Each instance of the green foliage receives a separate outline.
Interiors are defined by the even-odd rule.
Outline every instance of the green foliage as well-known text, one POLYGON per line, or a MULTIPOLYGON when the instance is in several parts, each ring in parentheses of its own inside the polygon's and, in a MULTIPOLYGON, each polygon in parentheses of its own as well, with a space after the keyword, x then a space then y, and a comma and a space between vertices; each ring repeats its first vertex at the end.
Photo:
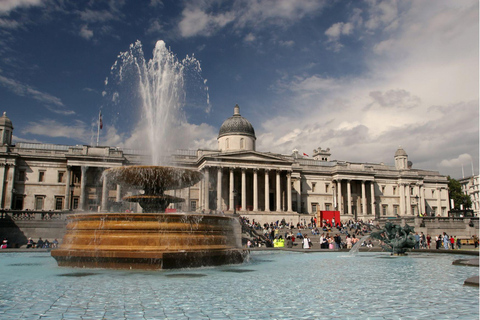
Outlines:
POLYGON ((471 198, 467 195, 462 192, 462 190, 460 182, 448 176, 448 181, 449 193, 450 199, 454 199, 454 208, 456 209, 460 209, 460 205, 463 204, 463 209, 467 209, 471 208, 472 204, 471 198))

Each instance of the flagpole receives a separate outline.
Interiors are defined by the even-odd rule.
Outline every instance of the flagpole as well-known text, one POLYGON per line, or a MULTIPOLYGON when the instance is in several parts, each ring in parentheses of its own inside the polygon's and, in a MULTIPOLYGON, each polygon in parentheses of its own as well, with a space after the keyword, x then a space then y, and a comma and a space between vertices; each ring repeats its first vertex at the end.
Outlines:
POLYGON ((101 116, 101 112, 100 110, 99 115, 97 126, 97 137, 96 146, 100 145, 99 144, 99 138, 100 128, 101 116))

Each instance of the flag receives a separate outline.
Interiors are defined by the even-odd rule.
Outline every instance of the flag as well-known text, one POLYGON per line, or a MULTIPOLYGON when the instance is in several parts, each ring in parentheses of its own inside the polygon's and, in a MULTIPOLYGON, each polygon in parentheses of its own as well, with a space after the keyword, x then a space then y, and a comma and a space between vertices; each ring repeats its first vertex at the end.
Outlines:
POLYGON ((101 111, 100 110, 99 117, 99 128, 102 129, 103 129, 103 124, 101 111))
POLYGON ((304 156, 309 157, 308 154, 304 153, 303 154, 304 156))

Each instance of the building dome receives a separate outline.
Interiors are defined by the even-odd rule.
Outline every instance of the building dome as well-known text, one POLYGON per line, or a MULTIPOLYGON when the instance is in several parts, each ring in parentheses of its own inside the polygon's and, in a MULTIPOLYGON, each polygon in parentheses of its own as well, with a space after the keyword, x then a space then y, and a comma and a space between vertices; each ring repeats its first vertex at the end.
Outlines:
POLYGON ((233 116, 225 120, 220 128, 218 138, 229 135, 241 135, 253 137, 256 140, 254 129, 250 122, 245 118, 240 115, 239 111, 239 107, 237 104, 234 109, 234 113, 233 116))
POLYGON ((7 117, 6 112, 4 112, 2 117, 0 117, 0 126, 9 127, 9 128, 13 129, 12 121, 7 117))
POLYGON ((399 147, 396 152, 395 155, 395 157, 402 156, 407 156, 407 154, 403 148, 401 147, 399 147))

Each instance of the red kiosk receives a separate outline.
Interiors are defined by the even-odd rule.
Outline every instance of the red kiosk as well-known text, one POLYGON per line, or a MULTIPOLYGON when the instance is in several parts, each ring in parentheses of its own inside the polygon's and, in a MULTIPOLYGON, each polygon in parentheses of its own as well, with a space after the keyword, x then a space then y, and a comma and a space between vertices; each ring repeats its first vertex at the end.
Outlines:
POLYGON ((325 224, 330 225, 333 227, 334 225, 338 225, 340 222, 340 211, 319 211, 317 214, 317 220, 321 223, 321 227, 325 226, 323 225, 325 224))

